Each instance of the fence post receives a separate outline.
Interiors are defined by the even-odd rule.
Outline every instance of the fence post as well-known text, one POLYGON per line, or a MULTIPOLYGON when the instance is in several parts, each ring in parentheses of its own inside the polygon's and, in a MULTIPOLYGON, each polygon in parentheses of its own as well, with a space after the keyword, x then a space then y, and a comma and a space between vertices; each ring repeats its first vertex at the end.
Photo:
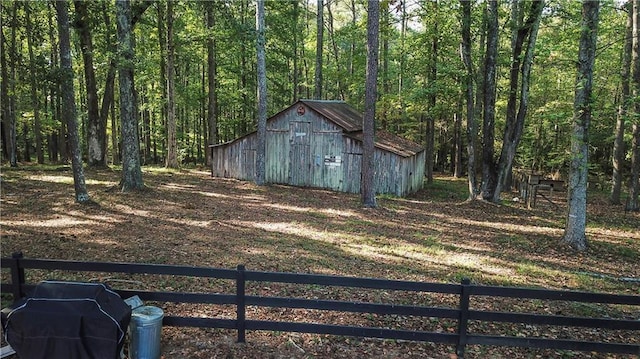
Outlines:
POLYGON ((13 263, 11 267, 11 277, 13 292, 13 300, 16 301, 24 296, 23 286, 25 283, 25 279, 24 268, 21 267, 20 260, 25 257, 22 252, 13 252, 12 255, 13 263))
POLYGON ((237 341, 240 343, 245 343, 246 324, 245 321, 246 316, 245 295, 245 265, 238 265, 237 268, 236 296, 237 314, 237 341))
POLYGON ((460 313, 458 323, 458 341, 456 349, 456 353, 459 359, 464 358, 464 354, 467 341, 467 333, 468 325, 470 293, 470 279, 466 278, 463 278, 461 284, 461 290, 460 301, 459 305, 460 313))

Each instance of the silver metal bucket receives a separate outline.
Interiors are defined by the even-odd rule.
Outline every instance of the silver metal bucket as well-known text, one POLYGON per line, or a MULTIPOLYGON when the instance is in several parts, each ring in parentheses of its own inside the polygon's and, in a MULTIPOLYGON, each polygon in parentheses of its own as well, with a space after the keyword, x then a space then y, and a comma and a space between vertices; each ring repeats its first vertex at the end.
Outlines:
POLYGON ((164 314, 162 309, 154 306, 140 306, 132 311, 131 319, 129 328, 130 332, 129 351, 129 359, 160 359, 161 355, 161 337, 162 321, 164 314))

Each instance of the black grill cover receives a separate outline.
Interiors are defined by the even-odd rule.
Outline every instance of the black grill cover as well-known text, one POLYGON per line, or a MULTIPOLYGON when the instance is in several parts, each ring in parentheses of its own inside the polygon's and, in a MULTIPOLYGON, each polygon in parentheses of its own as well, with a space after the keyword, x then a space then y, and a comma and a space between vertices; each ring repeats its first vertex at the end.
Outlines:
POLYGON ((44 281, 37 285, 32 296, 21 300, 8 309, 2 311, 2 323, 6 339, 21 359, 34 359, 38 358, 55 359, 117 359, 123 346, 126 332, 131 316, 131 309, 118 294, 114 292, 105 284, 72 282, 44 281))

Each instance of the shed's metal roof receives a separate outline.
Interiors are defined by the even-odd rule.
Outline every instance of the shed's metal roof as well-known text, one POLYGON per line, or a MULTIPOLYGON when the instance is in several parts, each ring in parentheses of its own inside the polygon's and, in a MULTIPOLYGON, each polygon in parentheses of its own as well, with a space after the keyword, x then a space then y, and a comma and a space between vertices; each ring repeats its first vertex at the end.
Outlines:
MULTIPOLYGON (((313 100, 299 100, 303 103, 317 112, 330 121, 343 128, 347 135, 360 141, 363 141, 362 124, 363 115, 345 102, 341 101, 313 100)), ((409 157, 415 155, 424 149, 421 145, 386 131, 378 130, 375 133, 375 146, 377 147, 404 157, 409 157)))
POLYGON ((300 100, 300 101, 320 114, 327 119, 333 122, 337 125, 341 127, 347 132, 362 131, 362 114, 343 101, 315 100, 300 100))
MULTIPOLYGON (((403 157, 409 157, 417 154, 424 150, 423 147, 416 143, 391 133, 383 130, 376 130, 374 142, 375 147, 391 152, 403 157)), ((363 140, 363 132, 361 131, 345 134, 362 142, 363 140)))

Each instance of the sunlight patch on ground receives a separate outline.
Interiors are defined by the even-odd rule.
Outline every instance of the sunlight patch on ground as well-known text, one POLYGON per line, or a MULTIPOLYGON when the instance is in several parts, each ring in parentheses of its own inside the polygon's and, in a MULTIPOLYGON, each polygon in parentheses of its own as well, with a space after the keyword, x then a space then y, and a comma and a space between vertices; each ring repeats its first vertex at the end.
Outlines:
POLYGON ((101 245, 118 246, 119 246, 122 244, 118 242, 113 240, 97 239, 90 239, 86 241, 92 243, 93 243, 101 245))
POLYGON ((610 243, 621 244, 625 240, 630 240, 634 239, 636 240, 640 240, 640 230, 634 232, 618 230, 613 230, 601 228, 586 228, 587 235, 592 234, 599 235, 604 237, 607 239, 598 239, 601 241, 605 241, 610 243))
POLYGON ((300 223, 280 222, 263 222, 241 221, 231 221, 243 226, 249 226, 271 232, 275 232, 292 235, 302 236, 310 239, 327 241, 334 237, 331 233, 324 231, 319 231, 300 223))
POLYGON ((294 212, 302 213, 315 212, 322 213, 333 216, 342 217, 358 217, 359 215, 349 210, 340 210, 332 208, 322 209, 285 205, 273 203, 261 205, 264 207, 268 207, 276 209, 294 212))
POLYGON ((444 222, 474 226, 510 231, 514 231, 526 233, 532 233, 556 236, 562 235, 564 229, 556 228, 539 226, 525 225, 521 225, 509 223, 498 222, 478 221, 456 217, 452 217, 446 214, 431 213, 431 216, 438 217, 444 222))
POLYGON ((27 222, 23 221, 11 221, 3 220, 3 225, 25 226, 26 223, 28 226, 41 228, 48 227, 66 227, 80 225, 86 225, 95 222, 91 220, 82 220, 74 218, 68 217, 63 217, 59 218, 45 220, 31 221, 27 222))
POLYGON ((113 207, 120 212, 125 215, 132 215, 146 217, 150 216, 152 214, 148 211, 144 210, 139 210, 126 205, 121 204, 117 204, 113 207))
POLYGON ((239 196, 240 199, 249 201, 254 202, 262 202, 267 201, 267 197, 266 199, 265 196, 259 195, 242 195, 244 196, 239 196))
POLYGON ((515 271, 511 268, 499 265, 493 260, 469 253, 451 251, 439 246, 429 247, 411 244, 400 246, 377 246, 369 244, 359 236, 346 236, 342 234, 316 230, 301 223, 294 224, 286 222, 259 222, 237 221, 244 226, 251 226, 267 231, 299 236, 328 243, 339 246, 343 250, 354 255, 367 257, 374 260, 384 260, 392 262, 408 259, 414 261, 420 261, 432 264, 475 270, 494 275, 505 276, 512 276, 515 271))
POLYGON ((233 199, 236 197, 214 192, 195 191, 193 192, 206 197, 219 198, 229 199, 233 199))
POLYGON ((186 190, 192 191, 192 190, 197 187, 193 185, 180 184, 176 183, 166 183, 162 185, 162 187, 171 189, 186 190))
POLYGON ((169 222, 177 224, 196 227, 205 228, 210 228, 212 225, 212 221, 208 220, 192 220, 184 218, 177 219, 173 218, 165 218, 162 220, 169 222))
MULTIPOLYGON (((73 177, 69 177, 68 175, 34 175, 26 177, 31 180, 37 181, 41 181, 55 183, 60 183, 73 185, 73 177)), ((102 181, 88 178, 87 179, 85 175, 85 183, 89 185, 101 185, 112 186, 116 184, 116 182, 110 181, 102 181)))

